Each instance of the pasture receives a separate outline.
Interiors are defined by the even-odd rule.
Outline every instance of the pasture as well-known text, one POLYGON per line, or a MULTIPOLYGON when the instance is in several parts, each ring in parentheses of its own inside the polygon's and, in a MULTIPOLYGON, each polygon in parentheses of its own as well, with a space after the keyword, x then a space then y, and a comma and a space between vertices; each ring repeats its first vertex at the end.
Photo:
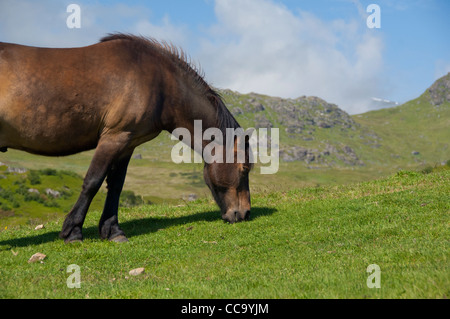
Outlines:
POLYGON ((0 230, 0 298, 269 298, 448 298, 450 292, 448 250, 449 245, 450 171, 444 167, 427 174, 404 171, 380 180, 336 186, 310 187, 277 192, 267 191, 252 196, 252 216, 250 221, 231 225, 222 221, 216 204, 207 198, 179 205, 162 204, 120 209, 119 220, 130 241, 126 244, 99 240, 97 226, 101 211, 88 213, 84 227, 85 240, 81 243, 65 244, 58 236, 63 222, 62 218, 50 220, 43 229, 35 230, 33 225, 22 225, 0 230), (368 288, 367 279, 370 274, 366 270, 371 263, 380 266, 380 288, 368 288), (71 274, 66 271, 70 264, 78 264, 80 271, 80 288, 68 288, 67 280, 71 274), (45 259, 40 262, 28 263, 29 258, 37 252, 45 254, 45 259), (145 272, 136 276, 129 275, 129 270, 144 267, 145 272))

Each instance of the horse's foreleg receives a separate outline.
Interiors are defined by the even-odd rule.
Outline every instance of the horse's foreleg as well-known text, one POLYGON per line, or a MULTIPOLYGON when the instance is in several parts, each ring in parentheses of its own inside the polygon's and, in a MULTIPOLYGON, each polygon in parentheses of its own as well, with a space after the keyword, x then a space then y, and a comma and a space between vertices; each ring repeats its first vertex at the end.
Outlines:
POLYGON ((125 157, 111 166, 106 178, 108 191, 103 212, 99 224, 99 233, 101 238, 119 242, 128 241, 123 231, 120 229, 118 221, 118 212, 119 200, 125 179, 128 165, 130 160, 131 154, 129 156, 125 157))
POLYGON ((60 236, 62 238, 67 242, 80 241, 82 240, 82 228, 87 212, 92 200, 101 186, 112 164, 123 156, 127 145, 127 136, 120 136, 108 137, 104 137, 100 140, 86 175, 84 181, 81 193, 76 203, 65 219, 60 236))

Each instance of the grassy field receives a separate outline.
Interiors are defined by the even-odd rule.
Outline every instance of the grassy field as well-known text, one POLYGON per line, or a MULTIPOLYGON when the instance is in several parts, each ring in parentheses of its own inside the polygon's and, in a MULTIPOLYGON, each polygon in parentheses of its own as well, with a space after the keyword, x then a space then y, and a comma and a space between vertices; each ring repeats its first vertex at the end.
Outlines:
POLYGON ((312 187, 276 192, 262 190, 258 195, 253 196, 252 219, 248 222, 231 225, 222 223, 215 204, 205 198, 181 206, 165 204, 122 209, 119 216, 122 227, 130 239, 129 243, 119 244, 99 240, 97 233, 98 211, 90 212, 86 220, 83 243, 65 245, 58 237, 63 219, 49 220, 44 229, 36 230, 30 224, 9 228, 0 232, 0 298, 448 298, 450 293, 449 254, 450 170, 443 167, 428 174, 402 171, 388 178, 367 182, 343 185, 312 187), (371 264, 378 264, 381 270, 381 288, 368 289, 366 268, 371 264), (80 266, 81 288, 68 289, 66 281, 71 274, 66 271, 71 263, 80 266), (47 255, 43 262, 27 263, 28 259, 37 252, 47 255), (131 276, 128 271, 143 266, 146 272, 137 276, 131 276))

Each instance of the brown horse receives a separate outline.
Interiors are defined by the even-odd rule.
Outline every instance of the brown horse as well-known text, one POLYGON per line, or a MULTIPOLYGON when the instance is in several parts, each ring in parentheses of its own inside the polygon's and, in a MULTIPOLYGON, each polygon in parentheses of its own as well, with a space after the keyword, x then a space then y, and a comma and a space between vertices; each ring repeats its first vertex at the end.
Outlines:
MULTIPOLYGON (((103 212, 99 224, 100 238, 116 241, 128 241, 118 222, 118 204, 130 158, 135 147, 158 136, 163 129, 170 132, 179 127, 187 128, 193 134, 194 120, 202 120, 203 131, 214 126, 226 134, 226 128, 238 128, 239 124, 230 113, 219 96, 187 61, 184 53, 173 46, 150 39, 124 34, 113 34, 101 39, 99 43, 90 46, 77 48, 40 48, 0 42, 0 150, 4 152, 11 148, 48 156, 64 156, 96 148, 95 153, 85 177, 80 196, 65 220, 60 235, 66 242, 82 241, 82 226, 90 203, 106 178, 108 191, 103 212)), ((248 219, 250 212, 249 171, 251 167, 246 156, 246 163, 204 163, 204 178, 221 210, 222 218, 230 223, 248 219)), ((203 148, 208 142, 202 141, 203 148)))

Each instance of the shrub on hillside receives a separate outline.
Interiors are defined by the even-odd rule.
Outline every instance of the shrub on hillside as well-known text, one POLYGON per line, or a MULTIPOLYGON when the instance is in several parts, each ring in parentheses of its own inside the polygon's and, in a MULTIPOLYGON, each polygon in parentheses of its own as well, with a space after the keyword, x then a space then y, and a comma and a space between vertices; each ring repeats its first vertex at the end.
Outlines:
POLYGON ((131 207, 143 205, 144 203, 143 199, 139 196, 134 194, 134 192, 133 191, 125 190, 123 191, 122 192, 120 198, 120 206, 123 207, 131 207))
POLYGON ((32 186, 33 185, 41 184, 41 180, 39 171, 34 170, 30 170, 29 175, 28 173, 28 178, 32 186))

